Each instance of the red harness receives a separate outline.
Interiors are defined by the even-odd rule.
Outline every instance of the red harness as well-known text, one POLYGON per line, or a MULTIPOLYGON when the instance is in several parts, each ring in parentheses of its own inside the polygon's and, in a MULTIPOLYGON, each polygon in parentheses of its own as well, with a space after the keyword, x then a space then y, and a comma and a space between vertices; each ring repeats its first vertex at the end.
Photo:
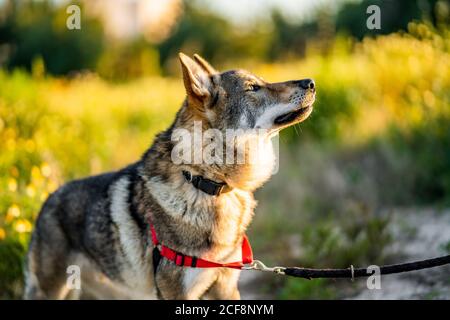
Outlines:
POLYGON ((150 222, 151 236, 153 244, 157 249, 158 243, 160 246, 160 255, 165 258, 173 262, 178 266, 182 266, 198 268, 207 268, 224 267, 228 268, 241 269, 245 264, 253 263, 253 255, 251 246, 246 235, 244 235, 242 243, 242 260, 240 261, 225 263, 221 263, 210 261, 192 256, 188 256, 178 252, 164 245, 159 243, 153 224, 150 222))

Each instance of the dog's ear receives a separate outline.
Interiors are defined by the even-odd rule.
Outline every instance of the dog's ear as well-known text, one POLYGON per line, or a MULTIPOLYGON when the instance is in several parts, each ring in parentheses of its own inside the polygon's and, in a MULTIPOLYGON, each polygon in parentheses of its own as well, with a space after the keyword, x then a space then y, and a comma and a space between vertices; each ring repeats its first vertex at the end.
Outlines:
POLYGON ((211 74, 215 74, 219 72, 214 68, 203 58, 199 55, 198 54, 194 54, 194 57, 195 61, 199 63, 207 72, 211 74))
POLYGON ((182 68, 184 84, 189 98, 193 98, 202 102, 204 102, 210 98, 213 85, 211 79, 212 74, 198 63, 183 53, 179 53, 179 56, 182 68))

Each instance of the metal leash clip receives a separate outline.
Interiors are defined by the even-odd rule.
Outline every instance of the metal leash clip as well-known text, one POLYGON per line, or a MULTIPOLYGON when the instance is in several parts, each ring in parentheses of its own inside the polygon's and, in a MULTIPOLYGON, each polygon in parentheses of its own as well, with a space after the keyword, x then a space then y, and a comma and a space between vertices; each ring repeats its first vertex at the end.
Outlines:
POLYGON ((242 270, 257 270, 267 272, 273 272, 279 274, 284 274, 284 272, 285 268, 283 267, 278 266, 272 267, 268 267, 262 262, 258 260, 254 260, 253 262, 249 264, 242 267, 242 270))

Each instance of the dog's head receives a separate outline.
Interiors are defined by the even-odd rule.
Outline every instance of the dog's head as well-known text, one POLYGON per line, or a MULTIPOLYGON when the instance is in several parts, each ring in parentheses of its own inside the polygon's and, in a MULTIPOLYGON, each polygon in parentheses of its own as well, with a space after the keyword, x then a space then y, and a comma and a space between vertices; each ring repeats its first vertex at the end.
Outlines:
POLYGON ((207 122, 209 127, 221 130, 228 129, 264 129, 275 132, 304 120, 310 115, 313 109, 312 105, 315 99, 315 82, 310 79, 296 80, 274 83, 268 83, 261 78, 245 70, 233 70, 220 73, 198 55, 194 55, 194 60, 181 53, 179 54, 182 67, 184 84, 187 92, 187 103, 192 112, 199 118, 207 122))
MULTIPOLYGON (((245 70, 233 70, 220 73, 197 54, 192 59, 181 53, 180 58, 187 97, 173 128, 193 132, 199 122, 203 131, 214 131, 213 138, 206 134, 200 139, 182 139, 171 152, 176 155, 180 149, 182 155, 188 155, 186 163, 192 164, 193 159, 204 159, 206 153, 211 161, 197 161, 197 172, 207 171, 232 186, 250 190, 257 188, 270 177, 276 167, 276 157, 271 138, 282 129, 305 120, 310 115, 315 97, 315 85, 312 79, 297 80, 275 83, 269 83, 245 70), (227 135, 232 131, 232 139, 227 135), (200 154, 199 158, 194 155, 196 153, 200 154), (230 156, 233 161, 228 161, 230 156)), ((172 139, 178 141, 179 130, 175 130, 177 138, 172 139)))

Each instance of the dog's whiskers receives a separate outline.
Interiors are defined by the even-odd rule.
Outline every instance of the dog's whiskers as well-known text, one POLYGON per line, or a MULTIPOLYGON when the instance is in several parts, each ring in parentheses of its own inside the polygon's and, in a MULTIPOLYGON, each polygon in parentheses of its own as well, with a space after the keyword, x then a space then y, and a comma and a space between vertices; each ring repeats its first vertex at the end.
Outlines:
POLYGON ((297 125, 296 123, 293 127, 295 132, 297 135, 298 137, 299 135, 299 134, 297 130, 297 125))

